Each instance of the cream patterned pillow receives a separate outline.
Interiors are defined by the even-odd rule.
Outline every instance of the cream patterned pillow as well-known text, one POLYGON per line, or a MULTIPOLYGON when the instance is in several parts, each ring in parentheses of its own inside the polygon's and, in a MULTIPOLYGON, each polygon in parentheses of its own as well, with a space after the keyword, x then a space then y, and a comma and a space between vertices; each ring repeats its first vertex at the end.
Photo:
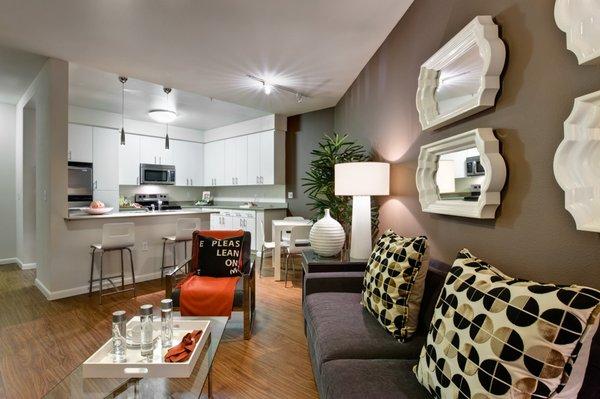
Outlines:
POLYGON ((511 278, 464 249, 459 254, 447 277, 435 308, 427 339, 415 370, 418 380, 435 398, 543 398, 554 397, 564 388, 582 346, 592 339, 600 309, 600 291, 582 286, 559 286, 511 278))
POLYGON ((376 244, 368 262, 363 282, 362 303, 395 338, 401 341, 408 339, 416 331, 420 306, 428 264, 427 238, 423 236, 415 237, 401 237, 390 229, 383 234, 376 244))

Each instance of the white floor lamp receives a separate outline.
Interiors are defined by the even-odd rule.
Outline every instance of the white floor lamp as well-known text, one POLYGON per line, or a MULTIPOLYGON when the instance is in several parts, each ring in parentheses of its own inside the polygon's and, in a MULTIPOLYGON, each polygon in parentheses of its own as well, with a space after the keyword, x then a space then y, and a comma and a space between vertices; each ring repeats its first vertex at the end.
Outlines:
POLYGON ((389 164, 380 162, 349 162, 335 165, 335 195, 353 196, 352 208, 352 231, 350 253, 350 258, 363 259, 368 259, 372 251, 371 228, 371 195, 389 195, 389 164))

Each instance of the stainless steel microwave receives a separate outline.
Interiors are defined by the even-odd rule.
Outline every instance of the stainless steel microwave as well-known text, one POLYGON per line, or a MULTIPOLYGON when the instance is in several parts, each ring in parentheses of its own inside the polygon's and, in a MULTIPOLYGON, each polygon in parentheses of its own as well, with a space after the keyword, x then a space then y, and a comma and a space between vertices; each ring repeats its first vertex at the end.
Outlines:
POLYGON ((175 166, 173 165, 140 164, 140 184, 163 185, 175 185, 175 166))

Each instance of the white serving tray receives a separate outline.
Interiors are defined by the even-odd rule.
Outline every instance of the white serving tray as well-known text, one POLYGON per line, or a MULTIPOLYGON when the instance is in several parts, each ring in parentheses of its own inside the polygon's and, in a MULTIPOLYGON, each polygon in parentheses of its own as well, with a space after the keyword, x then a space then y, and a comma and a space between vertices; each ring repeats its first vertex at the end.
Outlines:
MULTIPOLYGON (((110 339, 104 345, 83 363, 82 372, 84 378, 189 378, 198 359, 210 335, 211 323, 207 320, 187 320, 183 318, 173 318, 173 346, 180 343, 185 334, 194 330, 203 330, 200 339, 190 357, 186 362, 170 363, 164 361, 164 356, 169 348, 162 348, 160 339, 156 341, 152 361, 150 362, 141 356, 140 349, 126 349, 126 361, 122 363, 113 363, 112 348, 112 343, 110 339)), ((154 330, 160 330, 160 320, 154 320, 154 330)), ((140 322, 137 316, 128 322, 128 326, 135 321, 140 322)))

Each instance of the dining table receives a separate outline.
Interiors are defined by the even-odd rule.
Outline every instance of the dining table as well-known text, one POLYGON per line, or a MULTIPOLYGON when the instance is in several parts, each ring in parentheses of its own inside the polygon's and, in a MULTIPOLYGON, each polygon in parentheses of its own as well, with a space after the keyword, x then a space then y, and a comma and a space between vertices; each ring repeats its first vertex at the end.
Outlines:
POLYGON ((272 263, 274 270, 274 279, 277 281, 281 281, 281 260, 282 234, 287 231, 289 231, 296 226, 304 226, 313 224, 313 220, 286 220, 272 220, 272 239, 275 245, 272 257, 272 263))

